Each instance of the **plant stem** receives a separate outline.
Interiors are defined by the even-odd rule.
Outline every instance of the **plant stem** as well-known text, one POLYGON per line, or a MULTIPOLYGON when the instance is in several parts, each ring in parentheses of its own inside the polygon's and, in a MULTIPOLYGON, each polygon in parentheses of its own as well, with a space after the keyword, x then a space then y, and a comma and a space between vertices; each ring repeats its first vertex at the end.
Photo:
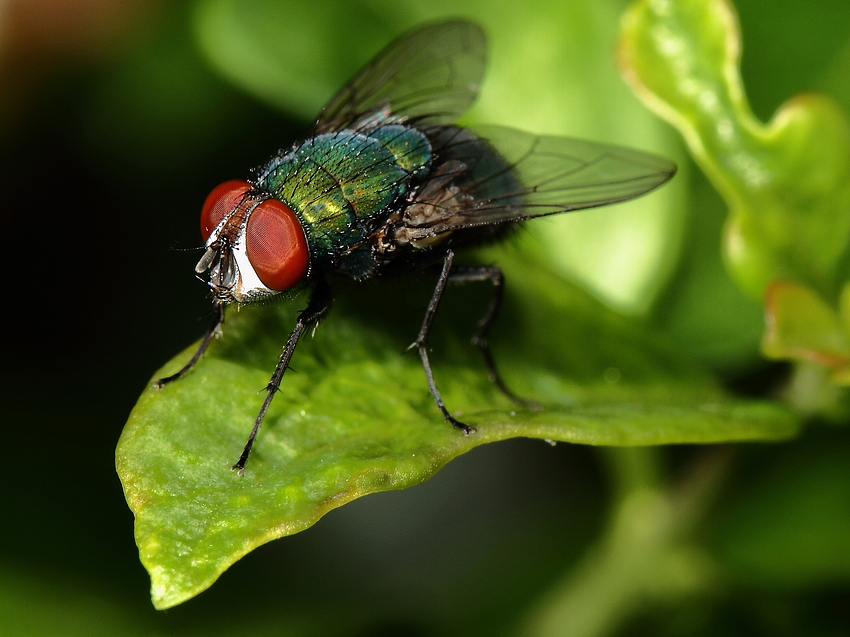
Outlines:
POLYGON ((518 633, 535 637, 564 636, 586 637, 610 634, 631 616, 650 603, 676 598, 707 586, 712 579, 713 570, 709 559, 688 538, 712 497, 727 464, 727 454, 711 449, 705 452, 676 490, 661 485, 661 451, 657 448, 619 448, 607 452, 618 493, 607 530, 599 541, 587 551, 580 563, 553 586, 532 611, 518 633))

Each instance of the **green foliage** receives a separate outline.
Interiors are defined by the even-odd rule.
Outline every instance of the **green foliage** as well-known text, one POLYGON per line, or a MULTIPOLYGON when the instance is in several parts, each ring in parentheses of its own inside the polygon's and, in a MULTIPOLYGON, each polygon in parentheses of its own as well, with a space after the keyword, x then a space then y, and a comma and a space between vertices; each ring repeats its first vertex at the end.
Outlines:
POLYGON ((751 113, 739 72, 741 40, 734 8, 725 0, 687 0, 679 3, 636 1, 624 20, 621 51, 624 75, 647 104, 679 129, 697 161, 729 204, 730 215, 725 227, 724 247, 727 267, 741 288, 753 298, 764 302, 768 330, 762 341, 762 353, 770 358, 812 362, 830 372, 819 376, 799 370, 810 382, 797 382, 786 396, 799 409, 845 418, 847 411, 836 407, 836 394, 823 384, 846 385, 848 342, 838 296, 846 282, 850 231, 850 119, 836 100, 821 94, 799 94, 780 107, 769 124, 762 124, 751 113))
POLYGON ((843 268, 850 232, 850 122, 836 102, 822 95, 798 96, 781 107, 768 126, 760 123, 751 114, 739 73, 740 35, 734 10, 726 0, 685 0, 681 2, 636 2, 624 20, 621 52, 624 72, 637 92, 655 110, 679 129, 698 162, 730 205, 731 215, 726 227, 724 247, 730 271, 744 290, 759 300, 768 284, 780 278, 799 282, 827 294, 835 294, 846 274, 843 268))
POLYGON ((845 541, 850 532, 850 476, 846 443, 830 445, 813 439, 798 445, 805 453, 782 451, 765 474, 734 496, 730 505, 719 513, 713 524, 717 530, 711 543, 718 560, 733 577, 771 589, 796 590, 850 579, 850 554, 845 541))
MULTIPOLYGON (((540 411, 516 408, 489 383, 477 355, 451 327, 452 316, 472 310, 456 303, 438 316, 443 325, 432 338, 437 378, 448 407, 478 430, 467 438, 444 422, 429 396, 418 357, 403 348, 416 331, 419 305, 383 310, 390 316, 375 317, 376 309, 405 296, 380 284, 375 290, 352 288, 312 338, 301 344, 266 420, 243 477, 231 471, 261 401, 257 390, 266 383, 285 335, 295 321, 299 302, 230 312, 224 333, 190 375, 160 390, 149 388, 137 404, 117 449, 117 467, 136 518, 136 536, 143 561, 152 578, 153 601, 160 609, 175 605, 205 589, 236 560, 262 543, 306 529, 330 510, 371 492, 407 488, 430 477, 449 460, 482 444, 520 436, 594 445, 645 445, 781 438, 795 434, 794 418, 775 405, 734 400, 720 392, 707 377, 641 329, 620 318, 573 287, 536 267, 514 263, 507 277, 523 284, 510 292, 514 315, 529 314, 506 348, 493 339, 512 386, 543 403, 540 411)), ((158 373, 165 376, 179 368, 191 354, 187 350, 158 373)), ((418 276, 403 284, 427 288, 431 280, 418 276)))
POLYGON ((825 302, 805 286, 784 281, 775 283, 768 289, 766 302, 768 326, 763 345, 763 349, 767 356, 814 362, 834 371, 834 379, 845 385, 848 381, 848 369, 850 365, 850 315, 850 306, 850 288, 846 288, 841 298, 841 317, 825 302))
MULTIPOLYGON (((9 518, 0 527, 0 632, 18 635, 472 635, 846 635, 849 431, 841 362, 846 351, 847 328, 840 265, 834 286, 787 280, 770 284, 768 354, 794 360, 793 369, 758 357, 766 313, 730 279, 719 249, 728 206, 684 150, 679 133, 644 107, 618 76, 614 52, 626 0, 436 0, 426 3, 409 0, 193 0, 188 3, 75 1, 74 18, 26 1, 0 13, 0 156, 5 215, 14 230, 3 248, 28 300, 8 313, 2 382, 6 480, 1 494, 9 518), (229 315, 223 336, 191 377, 162 391, 147 390, 153 371, 201 335, 208 306, 203 284, 194 279, 200 203, 216 183, 241 176, 302 135, 326 98, 386 41, 419 21, 461 15, 483 23, 491 53, 481 97, 467 119, 654 150, 680 164, 677 178, 656 193, 625 205, 536 221, 511 241, 475 259, 507 267, 506 305, 491 339, 495 357, 511 388, 545 403, 542 413, 520 411, 492 388, 468 339, 492 292, 483 284, 448 290, 431 347, 436 376, 452 407, 481 428, 479 442, 520 433, 572 435, 593 443, 792 435, 796 426, 786 411, 764 400, 782 398, 799 418, 830 404, 835 425, 807 426, 795 442, 621 447, 561 444, 518 438, 464 452, 414 488, 372 494, 336 509, 308 530, 262 547, 237 562, 204 594, 162 613, 150 605, 150 582, 129 532, 133 520, 115 475, 114 444, 137 398, 144 392, 118 453, 138 522, 145 565, 161 559, 155 581, 199 582, 284 526, 256 497, 296 485, 281 514, 298 507, 307 522, 336 503, 311 501, 288 466, 306 467, 313 484, 339 494, 340 475, 309 462, 335 441, 355 491, 409 484, 478 441, 457 435, 440 420, 413 352, 407 352, 433 281, 424 279, 343 291, 314 339, 304 338, 243 477, 229 472, 263 397, 262 391, 302 300, 229 315), (344 420, 367 437, 373 457, 346 456, 344 420), (616 317, 562 281, 562 275, 633 318, 616 317), (427 460, 391 453, 427 445, 427 460), (284 445, 295 434, 304 445, 293 460, 284 445), (252 528, 245 512, 271 522, 266 532, 252 528), (304 425, 311 412, 328 416, 311 431, 304 425), (221 507, 216 526, 198 511, 221 507), (245 541, 227 555, 226 535, 245 541), (368 423, 363 416, 392 416, 391 422, 368 423), (393 391, 366 387, 375 378, 393 391), (176 419, 153 417, 174 408, 176 419)), ((780 102, 802 91, 825 91, 850 109, 850 2, 736 0, 744 49, 739 80, 720 78, 719 87, 744 86, 754 128, 736 124, 744 151, 768 142, 796 166, 805 144, 770 119, 780 102)), ((831 151, 800 167, 803 185, 814 193, 840 163, 831 151)), ((786 247, 766 235, 755 246, 767 264, 786 247)), ((187 348, 163 369, 170 372, 190 354, 187 348)), ((684 2, 654 1, 652 7, 694 7, 684 2)), ((815 223, 800 241, 817 241, 815 223)))

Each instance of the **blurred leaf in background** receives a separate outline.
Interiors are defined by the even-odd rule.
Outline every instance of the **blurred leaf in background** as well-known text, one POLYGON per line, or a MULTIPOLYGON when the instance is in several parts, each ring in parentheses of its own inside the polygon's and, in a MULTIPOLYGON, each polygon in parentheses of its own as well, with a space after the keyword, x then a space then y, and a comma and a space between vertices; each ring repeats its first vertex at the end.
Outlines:
MULTIPOLYGON (((782 105, 768 124, 762 124, 752 114, 740 76, 741 38, 734 9, 726 0, 684 0, 680 2, 636 2, 624 18, 621 60, 625 76, 646 103, 680 130, 698 162, 731 207, 723 242, 728 269, 742 289, 755 299, 764 302, 770 332, 765 338, 763 352, 771 358, 813 361, 834 369, 832 345, 824 344, 824 321, 839 324, 838 296, 846 281, 850 232, 850 119, 836 99, 816 93, 797 95, 782 105), (791 287, 805 288, 794 297, 802 304, 789 303, 791 287), (814 356, 818 345, 827 349, 814 356), (801 347, 810 353, 801 357, 801 347)), ((815 408, 816 396, 829 390, 805 391, 799 382, 790 402, 815 408)))
POLYGON ((836 101, 821 95, 799 96, 781 107, 768 126, 757 121, 751 113, 739 73, 741 43, 734 10, 727 0, 684 0, 680 2, 636 2, 624 20, 622 57, 625 76, 650 106, 679 128, 698 161, 728 202, 731 208, 724 245, 730 270, 745 291, 760 301, 768 284, 780 278, 807 284, 823 293, 834 294, 845 273, 842 268, 850 234, 850 122, 836 101))

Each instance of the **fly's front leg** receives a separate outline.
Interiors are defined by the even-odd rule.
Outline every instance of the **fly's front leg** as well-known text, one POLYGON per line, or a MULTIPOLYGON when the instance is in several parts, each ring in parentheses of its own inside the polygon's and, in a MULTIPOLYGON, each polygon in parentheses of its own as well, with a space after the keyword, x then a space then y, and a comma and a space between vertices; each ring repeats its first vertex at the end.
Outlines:
POLYGON ((325 282, 321 281, 316 286, 306 309, 299 314, 295 327, 284 348, 271 378, 265 389, 267 393, 264 401, 254 423, 252 430, 239 459, 231 468, 241 475, 243 471, 260 427, 274 395, 279 389, 282 378, 288 366, 297 345, 299 339, 304 330, 317 324, 321 317, 328 311, 332 298, 329 289, 325 282))
POLYGON ((449 280, 453 283, 461 283, 481 281, 491 281, 494 287, 494 293, 487 311, 483 318, 479 321, 477 330, 472 339, 472 344, 479 348, 484 359, 489 378, 507 398, 518 404, 531 409, 540 409, 539 403, 517 396, 506 386, 499 373, 489 347, 487 337, 501 306, 504 287, 504 275, 499 267, 491 266, 460 266, 450 273, 449 280))
POLYGON ((192 357, 186 365, 173 375, 159 379, 152 384, 159 390, 165 385, 180 378, 190 371, 196 364, 206 351, 214 336, 219 333, 224 317, 224 305, 216 301, 213 305, 213 322, 205 334, 198 348, 192 357))
POLYGON ((444 417, 448 421, 455 427, 462 430, 466 435, 475 432, 474 428, 459 421, 452 416, 446 408, 435 383, 427 352, 427 338, 431 324, 438 307, 445 285, 449 278, 454 254, 452 250, 448 250, 445 257, 441 273, 431 299, 426 310, 422 326, 416 340, 411 346, 417 348, 423 365, 430 391, 437 405, 444 417))

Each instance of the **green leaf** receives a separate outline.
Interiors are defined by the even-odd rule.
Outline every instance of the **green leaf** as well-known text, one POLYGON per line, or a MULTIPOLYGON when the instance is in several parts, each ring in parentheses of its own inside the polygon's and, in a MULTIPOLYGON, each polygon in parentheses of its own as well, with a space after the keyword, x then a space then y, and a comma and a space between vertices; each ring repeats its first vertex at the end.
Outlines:
POLYGON ((646 104, 679 129, 695 158, 731 207, 725 234, 725 251, 729 268, 741 287, 755 298, 761 299, 767 284, 780 278, 800 282, 827 296, 834 296, 843 282, 842 262, 850 239, 850 123, 839 105, 825 96, 803 95, 786 102, 766 126, 754 118, 747 102, 739 73, 740 37, 735 11, 726 0, 681 0, 676 2, 639 0, 624 16, 621 44, 623 74, 646 104))
MULTIPOLYGON (((741 401, 726 397, 706 376, 640 327, 617 316, 555 276, 505 257, 509 300, 491 342, 508 383, 518 392, 541 401, 542 411, 517 408, 493 387, 467 338, 490 293, 483 285, 448 291, 431 339, 436 379, 452 412, 479 430, 468 438, 443 422, 430 397, 417 355, 404 349, 416 333, 432 280, 424 278, 345 289, 313 340, 305 337, 272 405, 243 476, 231 472, 261 402, 263 389, 301 305, 299 301, 229 312, 223 333, 190 375, 160 390, 147 388, 132 413, 117 448, 117 468, 136 519, 136 538, 142 561, 151 575, 153 603, 159 608, 171 607, 203 591, 231 564, 261 544, 307 528, 332 509, 368 493, 408 487, 427 479, 453 458, 481 444, 521 436, 598 445, 644 445, 783 438, 795 434, 796 424, 788 412, 772 404, 741 401)), ((174 372, 192 353, 187 349, 157 373, 157 377, 174 372)))
POLYGON ((768 288, 766 299, 767 329, 762 346, 765 355, 777 359, 803 360, 815 362, 824 367, 841 370, 850 366, 850 338, 837 311, 810 289, 797 283, 781 281, 773 284, 768 288))

